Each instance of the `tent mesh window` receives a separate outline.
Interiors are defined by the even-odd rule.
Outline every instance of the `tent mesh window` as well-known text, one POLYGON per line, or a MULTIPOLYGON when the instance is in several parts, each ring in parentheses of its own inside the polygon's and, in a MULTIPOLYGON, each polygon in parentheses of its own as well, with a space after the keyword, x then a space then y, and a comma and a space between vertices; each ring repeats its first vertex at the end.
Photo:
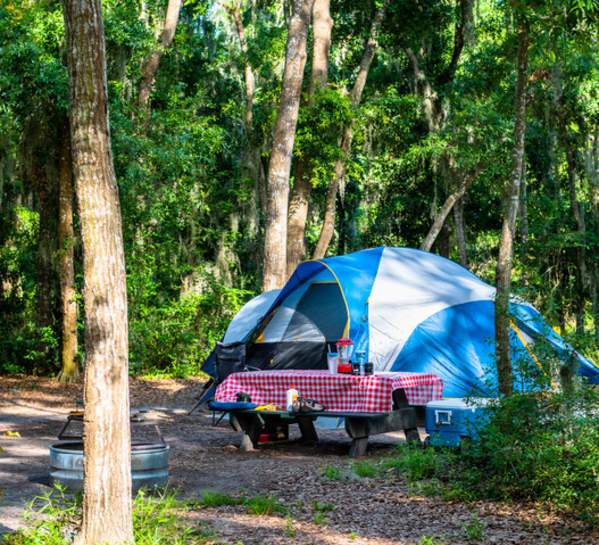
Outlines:
MULTIPOLYGON (((327 343, 334 343, 342 336, 347 322, 347 310, 339 287, 336 282, 313 282, 299 300, 294 308, 280 306, 277 312, 293 312, 289 321, 280 338, 255 342, 248 349, 248 364, 263 369, 326 369, 327 343)), ((272 317, 273 322, 278 319, 276 315, 272 317)))
POLYGON ((299 301, 283 337, 284 341, 323 339, 327 342, 336 342, 342 335, 347 319, 347 315, 342 295, 338 284, 334 282, 320 282, 311 284, 299 301))

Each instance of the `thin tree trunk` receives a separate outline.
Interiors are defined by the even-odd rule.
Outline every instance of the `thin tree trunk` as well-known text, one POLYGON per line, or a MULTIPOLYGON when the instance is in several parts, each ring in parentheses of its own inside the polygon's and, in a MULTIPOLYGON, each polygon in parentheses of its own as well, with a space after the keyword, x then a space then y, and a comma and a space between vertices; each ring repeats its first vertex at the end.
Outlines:
POLYGON ((36 152, 33 158, 34 163, 31 170, 39 209, 39 232, 38 237, 36 299, 36 324, 41 328, 53 326, 55 322, 53 311, 55 304, 56 287, 55 282, 55 269, 52 257, 55 251, 57 196, 57 186, 54 175, 48 176, 47 168, 41 164, 36 152))
POLYGON ((463 198, 468 188, 479 175, 482 169, 482 165, 478 165, 473 172, 463 178, 461 184, 457 190, 448 196, 438 213, 429 231, 421 245, 420 249, 424 251, 430 251, 437 237, 443 228, 447 217, 453 208, 457 201, 463 198))
POLYGON ((104 31, 100 0, 64 0, 64 10, 70 83, 70 114, 73 167, 82 232, 85 323, 85 369, 84 392, 85 413, 84 426, 84 486, 82 527, 76 543, 87 545, 133 543, 128 372, 128 332, 126 279, 120 205, 113 164, 109 130, 104 31))
POLYGON ((347 126, 344 130, 340 146, 341 150, 341 156, 336 160, 334 173, 334 177, 327 190, 323 222, 317 243, 313 255, 313 259, 322 259, 326 254, 334 233, 336 214, 336 208, 337 194, 340 186, 343 182, 345 177, 345 167, 347 158, 350 152, 353 133, 351 126, 347 126))
MULTIPOLYGON (((595 132, 590 134, 587 139, 587 144, 585 147, 585 158, 584 162, 586 174, 590 184, 590 209, 595 225, 599 225, 599 133, 595 127, 595 132)), ((590 280, 590 292, 594 325, 594 335, 599 340, 599 264, 595 261, 591 269, 590 280)))
POLYGON ((61 353, 62 367, 58 378, 61 383, 68 383, 76 381, 79 377, 79 367, 77 361, 77 309, 74 264, 73 194, 73 185, 71 165, 71 154, 68 128, 62 133, 63 143, 59 161, 59 210, 58 233, 58 263, 59 279, 62 309, 62 348, 61 353))
POLYGON ((268 201, 266 219, 263 284, 264 291, 280 288, 286 280, 287 262, 286 258, 289 181, 291 162, 299 109, 301 90, 306 59, 306 47, 308 27, 314 0, 294 0, 292 16, 289 23, 285 64, 279 108, 275 128, 267 181, 268 201))
MULTIPOLYGON (((291 275, 297 266, 305 257, 306 252, 305 241, 305 230, 312 187, 310 179, 310 170, 309 161, 301 157, 297 162, 295 179, 290 199, 287 239, 287 276, 291 275)), ((326 85, 328 78, 328 72, 329 54, 333 21, 330 15, 330 0, 315 0, 312 13, 313 19, 313 36, 312 69, 308 103, 312 104, 316 90, 326 85)))
POLYGON ((505 395, 511 395, 513 390, 510 351, 509 328, 509 306, 513 253, 513 243, 518 212, 519 194, 524 158, 524 142, 526 127, 526 96, 529 40, 528 33, 528 24, 524 21, 520 21, 518 27, 517 74, 517 81, 515 99, 515 111, 514 144, 512 155, 512 169, 511 178, 505 191, 503 219, 496 273, 495 322, 496 359, 498 375, 498 383, 500 392, 505 395))
POLYGON ((468 267, 467 249, 466 242, 466 234, 464 214, 464 197, 461 197, 454 205, 453 210, 455 226, 455 232, 460 262, 464 267, 468 267))
MULTIPOLYGON (((520 225, 521 245, 522 243, 521 255, 522 263, 527 264, 528 252, 529 231, 528 216, 528 188, 525 162, 523 162, 523 169, 521 181, 521 188, 519 210, 520 225)), ((526 275, 523 276, 526 282, 526 275)))
POLYGON ((138 107, 144 110, 148 110, 150 96, 163 53, 170 47, 174 37, 183 0, 169 0, 163 29, 158 40, 157 46, 144 61, 141 68, 142 78, 140 84, 138 98, 138 107))
POLYGON ((294 182, 289 203, 289 213, 287 231, 287 276, 290 277, 298 265, 305 257, 306 252, 305 241, 305 232, 312 186, 309 175, 305 170, 308 166, 306 161, 300 158, 296 164, 294 182))
MULTIPOLYGON (((344 182, 345 177, 346 161, 351 151, 353 136, 352 124, 344 128, 340 144, 340 155, 335 164, 334 177, 329 186, 327 192, 323 222, 316 247, 313 254, 313 259, 320 259, 325 256, 334 232, 337 194, 344 182)), ((384 4, 377 10, 372 22, 369 35, 360 64, 357 76, 350 94, 351 103, 355 109, 360 103, 370 68, 376 52, 378 34, 389 0, 385 0, 384 4)))
MULTIPOLYGON (((243 60, 243 69, 245 90, 245 108, 244 112, 245 144, 242 159, 242 179, 253 181, 253 190, 245 214, 247 218, 247 230, 256 245, 261 225, 261 211, 265 206, 265 202, 261 201, 260 188, 260 152, 256 145, 254 134, 253 110, 255 90, 255 76, 249 60, 247 39, 241 11, 241 0, 237 0, 232 4, 226 7, 235 25, 243 60)), ((219 252, 217 256, 217 265, 226 254, 226 261, 237 261, 237 257, 234 253, 233 248, 224 241, 226 236, 224 232, 219 241, 219 252), (221 250, 226 248, 225 254, 221 254, 221 250)), ((229 217, 229 225, 238 225, 239 216, 235 213, 229 217)), ((254 258, 257 268, 261 265, 260 251, 254 251, 254 258)), ((233 281, 230 273, 224 277, 233 281)))
POLYGON ((586 244, 586 225, 583 211, 577 196, 576 179, 576 160, 573 146, 565 134, 565 139, 568 177, 570 202, 572 210, 577 226, 577 230, 580 237, 576 251, 577 262, 576 275, 576 331, 579 335, 584 333, 584 315, 586 286, 587 282, 586 244))

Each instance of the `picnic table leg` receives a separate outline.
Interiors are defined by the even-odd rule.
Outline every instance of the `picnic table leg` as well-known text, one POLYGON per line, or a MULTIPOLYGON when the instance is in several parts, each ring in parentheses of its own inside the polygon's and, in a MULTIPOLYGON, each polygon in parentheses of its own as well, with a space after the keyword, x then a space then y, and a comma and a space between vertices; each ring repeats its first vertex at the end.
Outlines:
POLYGON ((298 416, 296 419, 298 423, 302 437, 302 442, 306 443, 313 444, 318 442, 318 436, 314 426, 314 421, 312 417, 302 417, 298 416))
POLYGON ((237 431, 243 432, 240 444, 240 450, 244 452, 253 450, 257 445, 258 437, 261 431, 264 426, 264 422, 259 415, 249 414, 239 414, 231 413, 230 416, 232 426, 237 431))
POLYGON ((421 445, 422 443, 420 437, 420 435, 417 429, 418 428, 412 428, 410 429, 404 429, 404 431, 406 438, 406 442, 409 444, 417 445, 421 445))
POLYGON ((350 447, 349 453, 349 457, 353 458, 365 456, 367 451, 368 441, 368 436, 364 437, 354 438, 350 447))
POLYGON ((366 455, 369 436, 369 419, 361 418, 353 418, 347 417, 345 420, 346 431, 352 439, 352 443, 349 452, 349 456, 353 458, 356 457, 360 457, 366 455))

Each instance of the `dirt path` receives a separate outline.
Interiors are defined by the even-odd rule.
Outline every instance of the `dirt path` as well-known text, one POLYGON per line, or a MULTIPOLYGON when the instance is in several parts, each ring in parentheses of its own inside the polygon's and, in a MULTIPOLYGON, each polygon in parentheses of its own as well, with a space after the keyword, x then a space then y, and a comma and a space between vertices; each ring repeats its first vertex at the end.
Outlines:
MULTIPOLYGON (((350 443, 345 433, 334 431, 320 432, 320 444, 313 447, 290 444, 267 447, 251 453, 238 452, 238 436, 225 424, 212 428, 208 415, 185 415, 199 391, 198 382, 169 380, 148 382, 135 380, 131 382, 132 407, 151 409, 150 416, 159 422, 165 440, 171 445, 170 482, 186 498, 199 498, 204 490, 215 490, 234 495, 267 495, 273 497, 288 510, 288 515, 256 516, 248 514, 243 506, 196 509, 187 515, 191 524, 207 528, 215 534, 215 543, 237 543, 261 545, 298 543, 303 545, 330 544, 400 545, 417 543, 428 536, 441 539, 444 544, 469 543, 466 530, 473 520, 480 520, 483 531, 478 543, 558 545, 599 543, 599 535, 586 533, 557 518, 541 517, 535 509, 481 502, 473 504, 449 503, 437 499, 410 495, 406 483, 396 473, 370 478, 359 478, 352 469, 346 454, 350 443), (343 478, 333 481, 322 476, 325 467, 339 468, 343 478)), ((68 411, 78 406, 80 387, 63 387, 42 379, 17 380, 0 377, 0 533, 18 528, 27 501, 47 490, 48 445, 54 441, 68 411)), ((380 457, 392 455, 392 444, 402 440, 402 434, 388 434, 375 438, 367 461, 375 463, 380 457)), ((152 429, 142 427, 134 430, 138 437, 151 436, 152 429)))

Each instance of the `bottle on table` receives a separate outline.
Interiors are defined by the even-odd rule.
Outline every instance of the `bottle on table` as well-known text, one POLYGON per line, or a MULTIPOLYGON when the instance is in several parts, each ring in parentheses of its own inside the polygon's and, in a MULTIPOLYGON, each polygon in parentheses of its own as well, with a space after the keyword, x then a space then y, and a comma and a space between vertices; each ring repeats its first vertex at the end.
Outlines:
POLYGON ((286 410, 290 412, 293 411, 293 406, 294 402, 298 400, 299 396, 299 392, 295 389, 293 385, 291 385, 291 386, 286 392, 286 410))
POLYGON ((366 373, 365 374, 366 356, 366 351, 364 350, 356 350, 356 358, 355 360, 358 367, 358 374, 363 377, 366 373))

